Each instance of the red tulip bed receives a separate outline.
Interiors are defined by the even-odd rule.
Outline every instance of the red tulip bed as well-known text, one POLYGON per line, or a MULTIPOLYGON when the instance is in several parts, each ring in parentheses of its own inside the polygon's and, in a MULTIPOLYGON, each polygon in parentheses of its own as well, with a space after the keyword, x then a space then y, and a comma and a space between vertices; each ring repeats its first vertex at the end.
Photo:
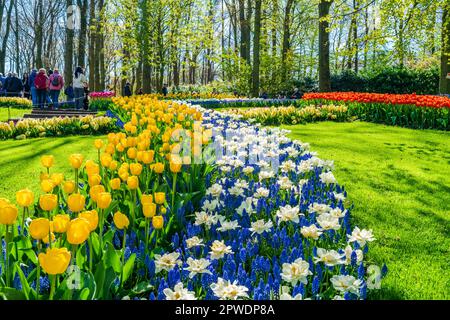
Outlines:
POLYGON ((326 104, 339 102, 348 106, 350 115, 364 121, 421 129, 429 129, 450 130, 450 98, 442 96, 407 94, 387 94, 365 93, 343 92, 331 92, 329 93, 309 93, 304 95, 303 99, 307 101, 311 101, 317 104, 326 104))

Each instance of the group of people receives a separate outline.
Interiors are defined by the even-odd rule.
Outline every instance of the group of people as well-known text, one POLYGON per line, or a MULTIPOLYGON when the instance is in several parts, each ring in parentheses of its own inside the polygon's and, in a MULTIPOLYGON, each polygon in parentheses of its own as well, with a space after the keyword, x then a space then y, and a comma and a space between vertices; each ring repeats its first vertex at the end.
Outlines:
POLYGON ((0 72, 0 96, 15 97, 23 97, 32 100, 33 106, 43 109, 46 107, 59 108, 61 104, 60 99, 61 92, 64 90, 66 97, 64 104, 79 109, 86 108, 89 91, 87 78, 82 67, 76 67, 72 81, 69 85, 65 86, 66 83, 64 78, 60 73, 58 69, 48 70, 42 68, 38 70, 33 69, 30 74, 24 73, 22 80, 14 73, 10 73, 5 77, 0 72))

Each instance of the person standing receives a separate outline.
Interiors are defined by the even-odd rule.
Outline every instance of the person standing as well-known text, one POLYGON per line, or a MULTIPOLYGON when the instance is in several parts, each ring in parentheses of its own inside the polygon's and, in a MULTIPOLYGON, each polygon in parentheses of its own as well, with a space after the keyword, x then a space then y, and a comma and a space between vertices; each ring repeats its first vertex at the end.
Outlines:
POLYGON ((24 73, 23 75, 22 82, 23 90, 23 94, 24 98, 29 99, 30 99, 30 92, 29 77, 28 73, 24 73))
POLYGON ((59 106, 59 96, 61 91, 64 86, 64 81, 63 77, 59 74, 59 70, 58 69, 54 69, 52 74, 51 74, 49 78, 50 86, 49 85, 50 93, 50 97, 54 108, 58 108, 59 106))
POLYGON ((66 96, 66 105, 69 107, 73 107, 74 105, 74 90, 71 82, 66 88, 64 92, 66 96))
POLYGON ((5 94, 5 84, 6 78, 2 76, 4 75, 1 73, 0 73, 0 97, 4 96, 5 94))
POLYGON ((47 91, 49 87, 49 80, 46 74, 46 70, 42 68, 39 71, 39 72, 35 78, 34 83, 36 90, 37 101, 37 105, 42 109, 44 109, 45 104, 46 106, 47 91))
POLYGON ((37 105, 37 95, 36 88, 34 82, 37 75, 37 70, 35 69, 33 69, 29 77, 28 83, 30 87, 30 89, 32 101, 33 106, 37 105))
POLYGON ((132 96, 131 84, 128 82, 126 82, 126 84, 124 88, 124 96, 128 97, 132 96))
POLYGON ((8 94, 8 96, 13 97, 21 97, 21 93, 23 89, 23 85, 21 80, 18 78, 16 73, 12 73, 7 82, 6 86, 6 90, 8 94))
POLYGON ((164 96, 165 98, 168 94, 168 88, 167 84, 164 84, 162 89, 162 93, 164 96))
POLYGON ((84 71, 82 67, 77 67, 74 74, 73 84, 73 88, 75 101, 75 106, 77 110, 83 108, 84 100, 85 89, 88 85, 87 79, 84 73, 84 71))

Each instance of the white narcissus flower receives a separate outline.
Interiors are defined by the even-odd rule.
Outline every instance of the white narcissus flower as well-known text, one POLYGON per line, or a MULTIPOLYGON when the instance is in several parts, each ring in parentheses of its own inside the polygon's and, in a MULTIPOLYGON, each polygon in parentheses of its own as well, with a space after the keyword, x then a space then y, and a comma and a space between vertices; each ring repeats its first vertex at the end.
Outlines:
POLYGON ((362 281, 352 276, 346 275, 334 275, 330 280, 333 286, 336 290, 344 293, 349 292, 354 294, 359 295, 359 290, 362 283, 362 281))
POLYGON ((220 197, 223 191, 223 189, 221 185, 216 183, 217 184, 213 184, 210 188, 209 187, 206 193, 208 195, 210 194, 214 197, 220 197))
POLYGON ((337 182, 332 172, 330 171, 328 172, 326 172, 319 175, 320 178, 322 183, 327 184, 335 184, 337 182))
POLYGON ((163 292, 166 296, 166 300, 197 300, 194 292, 189 291, 183 287, 183 283, 179 281, 179 283, 175 285, 174 290, 172 290, 169 288, 164 289, 163 292))
POLYGON ((237 186, 234 186, 230 188, 229 187, 228 191, 231 195, 235 196, 239 196, 243 195, 244 191, 245 190, 237 186))
POLYGON ((211 259, 219 259, 223 258, 225 254, 233 254, 233 252, 231 248, 231 246, 228 246, 222 241, 215 240, 211 246, 211 250, 210 255, 211 255, 211 259))
POLYGON ((292 189, 293 185, 293 184, 287 176, 282 176, 284 177, 279 178, 277 182, 280 185, 280 189, 284 190, 288 190, 292 189))
POLYGON ((232 283, 221 278, 218 278, 218 282, 211 284, 211 288, 215 296, 222 300, 236 300, 240 298, 248 298, 248 293, 247 295, 248 288, 244 286, 238 285, 237 280, 232 283))
POLYGON ((343 201, 341 202, 345 201, 346 197, 345 197, 344 193, 339 193, 333 192, 333 194, 336 200, 339 201, 343 201))
POLYGON ((202 258, 203 259, 194 259, 190 257, 187 260, 188 267, 183 270, 191 271, 190 272, 189 277, 192 279, 195 275, 200 274, 207 274, 212 275, 212 273, 207 269, 210 265, 210 261, 206 259, 202 258))
POLYGON ((217 228, 217 231, 224 232, 237 229, 238 228, 240 228, 239 224, 237 220, 231 221, 226 221, 222 219, 221 223, 220 221, 221 227, 217 228))
POLYGON ((334 250, 326 250, 318 247, 317 252, 317 257, 314 257, 314 262, 316 263, 323 262, 326 266, 330 266, 331 267, 337 265, 343 264, 345 262, 343 259, 345 256, 345 254, 341 254, 334 250))
POLYGON ((296 167, 296 164, 291 160, 286 160, 288 161, 284 161, 280 166, 280 168, 283 173, 287 173, 293 171, 295 171, 296 167))
POLYGON ((216 210, 221 206, 223 206, 223 202, 216 199, 210 201, 208 200, 205 201, 202 207, 202 209, 208 212, 212 212, 216 210))
POLYGON ((212 215, 202 211, 203 212, 196 212, 195 215, 195 225, 199 226, 201 225, 205 225, 205 227, 209 229, 212 225, 217 224, 218 220, 218 216, 216 215, 212 215))
POLYGON ((266 221, 262 219, 251 223, 251 228, 248 229, 252 232, 252 235, 256 233, 258 234, 262 234, 265 232, 269 231, 273 226, 273 225, 272 221, 264 222, 266 221))
POLYGON ((352 232, 351 236, 350 236, 348 241, 350 242, 354 242, 356 241, 362 248, 367 242, 371 242, 375 240, 376 240, 373 235, 371 230, 367 230, 365 229, 361 230, 357 227, 355 227, 355 228, 352 232))
POLYGON ((299 223, 299 216, 304 214, 300 214, 300 208, 298 207, 292 207, 288 205, 284 207, 280 207, 280 209, 276 212, 276 216, 277 216, 279 220, 278 221, 279 223, 284 222, 290 222, 299 223))
POLYGON ((248 175, 253 173, 254 169, 253 167, 248 166, 242 169, 243 173, 248 175))
POLYGON ((176 252, 173 252, 173 253, 161 255, 156 254, 155 257, 155 268, 156 266, 155 272, 158 273, 163 270, 167 271, 168 272, 173 269, 176 265, 182 265, 182 264, 181 260, 178 260, 180 254, 176 252))
POLYGON ((351 263, 351 258, 353 251, 355 251, 357 259, 356 260, 357 263, 360 263, 363 259, 363 251, 361 250, 353 250, 353 248, 349 245, 347 245, 344 251, 345 251, 345 255, 346 259, 345 264, 348 265, 351 263))
POLYGON ((317 227, 317 226, 313 224, 308 227, 302 227, 301 229, 301 233, 305 238, 309 238, 314 240, 318 240, 318 239, 322 233, 321 229, 317 227))
POLYGON ((186 245, 188 249, 199 246, 204 246, 203 241, 203 239, 201 239, 196 236, 186 239, 186 245))
POLYGON ((312 275, 312 273, 309 269, 310 266, 309 263, 300 258, 299 258, 290 264, 285 262, 282 266, 282 271, 281 276, 284 281, 288 282, 294 286, 299 282, 306 285, 308 282, 307 276, 312 275))
POLYGON ((241 189, 247 189, 249 187, 249 183, 247 181, 240 179, 237 182, 236 180, 235 187, 243 188, 241 189))
POLYGON ((314 203, 309 205, 308 210, 309 213, 316 213, 321 214, 328 213, 332 208, 328 205, 326 204, 314 203))
POLYGON ((257 189, 255 194, 254 195, 255 198, 267 198, 269 196, 270 192, 268 189, 261 187, 257 189))
POLYGON ((237 213, 242 216, 244 209, 248 215, 250 215, 256 211, 253 208, 254 199, 250 197, 247 197, 236 210, 237 213))
POLYGON ((323 230, 339 230, 341 226, 339 222, 339 219, 330 215, 331 214, 322 214, 316 218, 317 222, 323 230))
POLYGON ((265 171, 261 171, 259 174, 259 179, 260 181, 273 178, 274 176, 274 172, 269 170, 265 171))
POLYGON ((285 286, 283 286, 281 290, 281 292, 279 300, 303 300, 303 298, 301 294, 300 293, 296 295, 293 297, 290 293, 290 291, 289 287, 285 286))
POLYGON ((336 218, 341 218, 345 217, 345 215, 347 212, 347 210, 342 211, 340 208, 333 208, 335 209, 331 209, 329 213, 332 216, 336 218))

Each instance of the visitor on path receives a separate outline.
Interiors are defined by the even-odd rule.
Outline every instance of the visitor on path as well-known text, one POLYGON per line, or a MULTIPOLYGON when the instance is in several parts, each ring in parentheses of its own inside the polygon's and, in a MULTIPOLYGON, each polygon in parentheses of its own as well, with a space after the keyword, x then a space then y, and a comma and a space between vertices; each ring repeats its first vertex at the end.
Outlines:
POLYGON ((66 96, 66 105, 69 107, 73 107, 74 105, 74 90, 71 82, 66 88, 64 92, 64 93, 66 96))
MULTIPOLYGON (((50 96, 50 92, 48 88, 47 90, 46 97, 46 101, 47 105, 52 106, 53 104, 50 96)), ((47 71, 47 77, 50 78, 50 77, 53 73, 53 70, 49 69, 47 71)))
POLYGON ((85 97, 85 88, 87 88, 88 84, 88 82, 83 69, 82 67, 77 67, 74 74, 73 85, 74 96, 75 102, 75 108, 78 110, 83 108, 84 101, 85 97))
POLYGON ((21 97, 22 95, 23 86, 22 81, 18 78, 16 73, 11 73, 11 75, 6 81, 6 86, 7 96, 12 97, 21 97))
POLYGON ((4 77, 2 73, 0 73, 0 97, 5 95, 5 84, 6 78, 4 77))
POLYGON ((168 88, 167 84, 164 84, 162 90, 162 94, 166 97, 168 94, 168 88))
POLYGON ((31 95, 32 101, 33 106, 37 105, 37 95, 36 88, 34 82, 37 75, 37 70, 35 69, 33 69, 30 74, 28 83, 29 83, 31 95))
POLYGON ((133 96, 132 95, 131 84, 128 82, 126 82, 126 84, 124 88, 124 96, 129 97, 133 96))
POLYGON ((30 87, 29 82, 29 77, 28 73, 24 73, 22 78, 23 92, 23 97, 27 99, 30 99, 31 95, 30 87))
POLYGON ((144 94, 143 89, 144 88, 140 88, 137 94, 139 95, 143 95, 144 94))
POLYGON ((294 91, 293 96, 292 94, 291 99, 302 99, 303 95, 303 94, 299 88, 295 88, 294 91))
POLYGON ((47 102, 46 100, 47 96, 47 91, 49 87, 49 80, 46 74, 46 70, 42 68, 39 71, 39 72, 35 78, 34 83, 36 89, 37 101, 37 106, 38 106, 42 109, 43 109, 47 102))
POLYGON ((84 91, 83 108, 84 110, 88 110, 89 108, 89 94, 90 92, 87 86, 86 88, 85 86, 84 91))
POLYGON ((50 93, 50 97, 54 108, 58 108, 59 106, 59 96, 61 91, 64 86, 64 81, 63 77, 59 74, 59 70, 55 68, 52 74, 49 78, 50 86, 49 85, 50 93))

